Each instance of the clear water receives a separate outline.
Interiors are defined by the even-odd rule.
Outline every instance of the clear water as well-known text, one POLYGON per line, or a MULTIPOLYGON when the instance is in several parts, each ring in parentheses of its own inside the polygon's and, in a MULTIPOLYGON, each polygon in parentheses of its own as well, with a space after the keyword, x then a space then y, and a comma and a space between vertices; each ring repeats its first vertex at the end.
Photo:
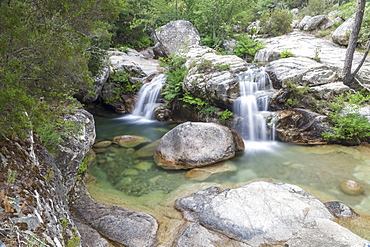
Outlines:
MULTIPOLYGON (((225 163, 236 168, 232 171, 214 174, 204 181, 194 181, 187 178, 186 171, 169 171, 157 167, 151 157, 143 158, 134 158, 136 149, 121 148, 115 145, 110 146, 103 153, 97 153, 97 160, 90 168, 90 173, 95 179, 89 186, 98 186, 104 184, 104 188, 109 188, 109 193, 118 193, 121 198, 131 199, 144 197, 147 204, 151 194, 153 202, 184 186, 201 188, 205 182, 231 186, 256 179, 266 178, 281 182, 291 183, 300 186, 324 202, 335 200, 344 202, 360 213, 370 215, 370 147, 365 145, 357 147, 347 147, 335 145, 317 146, 302 146, 285 144, 277 142, 260 142, 246 142, 246 151, 225 163), (340 188, 340 183, 347 178, 359 182, 365 191, 364 195, 354 196, 344 194, 340 188)), ((135 135, 144 136, 154 141, 159 139, 169 130, 176 125, 151 121, 133 121, 131 117, 100 118, 96 118, 97 141, 111 140, 114 136, 125 135, 135 135)))

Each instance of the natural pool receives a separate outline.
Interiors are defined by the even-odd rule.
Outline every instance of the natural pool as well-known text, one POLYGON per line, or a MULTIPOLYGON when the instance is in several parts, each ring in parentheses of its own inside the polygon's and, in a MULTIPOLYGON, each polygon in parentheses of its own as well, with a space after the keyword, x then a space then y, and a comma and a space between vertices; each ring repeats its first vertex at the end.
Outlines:
MULTIPOLYGON (((163 206, 169 206, 168 202, 211 185, 217 184, 225 188, 238 186, 255 179, 267 178, 276 181, 294 184, 303 188, 322 201, 340 201, 350 206, 357 212, 364 215, 370 215, 370 146, 366 144, 356 147, 348 147, 336 145, 308 146, 292 145, 275 142, 246 142, 246 151, 223 164, 231 169, 225 172, 214 174, 202 181, 196 181, 186 178, 187 171, 170 171, 157 167, 151 158, 135 158, 136 149, 130 148, 123 148, 113 144, 103 152, 98 152, 96 160, 90 168, 89 172, 93 177, 87 184, 89 190, 93 197, 100 202, 120 205, 129 209, 143 211, 156 216, 163 213, 163 206), (356 180, 364 190, 364 194, 356 196, 346 194, 341 191, 340 185, 344 179, 356 180)), ((137 122, 127 117, 96 118, 97 141, 111 140, 114 136, 127 135, 135 135, 144 136, 153 141, 157 140, 176 125, 151 121, 143 122, 137 122)))

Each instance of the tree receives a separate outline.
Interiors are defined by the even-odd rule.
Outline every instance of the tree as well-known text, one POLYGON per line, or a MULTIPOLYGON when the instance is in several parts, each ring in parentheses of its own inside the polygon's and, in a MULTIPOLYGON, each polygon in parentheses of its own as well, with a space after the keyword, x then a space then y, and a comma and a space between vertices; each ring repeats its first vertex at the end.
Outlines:
POLYGON ((349 43, 347 48, 346 55, 344 63, 343 71, 342 72, 344 76, 343 80, 344 84, 349 86, 351 87, 355 87, 354 83, 353 82, 355 75, 356 75, 363 64, 369 52, 370 48, 370 40, 368 43, 367 48, 363 57, 359 64, 353 73, 352 72, 351 73, 354 54, 356 48, 359 35, 364 14, 366 5, 366 0, 358 0, 357 9, 356 13, 355 18, 354 26, 349 39, 349 43))
MULTIPOLYGON (((83 1, 67 0, 9 0, 0 2, 0 51, 0 135, 18 135, 25 134, 30 130, 40 133, 44 132, 45 126, 49 126, 56 121, 61 114, 66 113, 70 104, 76 101, 70 97, 83 85, 88 85, 92 80, 92 75, 89 69, 93 63, 91 59, 97 59, 93 55, 97 53, 92 40, 96 41, 97 37, 109 37, 107 30, 110 22, 115 16, 115 9, 117 5, 114 0, 87 0, 83 1)), ((55 124, 54 132, 59 126, 55 124)))

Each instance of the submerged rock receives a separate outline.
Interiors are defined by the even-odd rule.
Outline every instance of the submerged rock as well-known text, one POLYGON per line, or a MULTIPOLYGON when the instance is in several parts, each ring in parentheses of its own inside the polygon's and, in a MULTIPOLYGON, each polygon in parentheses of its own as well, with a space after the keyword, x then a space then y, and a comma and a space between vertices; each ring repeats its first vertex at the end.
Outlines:
POLYGON ((334 218, 325 205, 302 189, 294 185, 279 183, 270 183, 262 181, 257 181, 236 189, 231 189, 219 192, 217 187, 212 187, 208 189, 177 200, 175 205, 183 214, 188 223, 183 226, 176 239, 175 246, 183 246, 192 239, 194 243, 189 246, 200 246, 204 243, 208 243, 208 246, 217 246, 221 243, 232 242, 229 246, 268 246, 277 244, 293 246, 332 246, 328 243, 335 243, 334 246, 365 246, 370 243, 332 221, 334 218))
POLYGON ((189 122, 179 125, 170 131, 162 137, 155 153, 154 158, 157 165, 165 169, 185 169, 205 166, 229 159, 235 156, 236 152, 244 151, 244 142, 236 131, 228 127, 213 123, 204 123, 189 122))
POLYGON ((364 193, 363 189, 362 188, 359 184, 358 182, 351 180, 345 180, 341 183, 340 187, 342 191, 346 194, 351 195, 360 195, 364 193))
POLYGON ((150 140, 144 137, 131 135, 125 135, 121 136, 118 136, 113 138, 113 142, 120 146, 121 147, 130 148, 135 147, 141 144, 145 143, 150 142, 150 140))

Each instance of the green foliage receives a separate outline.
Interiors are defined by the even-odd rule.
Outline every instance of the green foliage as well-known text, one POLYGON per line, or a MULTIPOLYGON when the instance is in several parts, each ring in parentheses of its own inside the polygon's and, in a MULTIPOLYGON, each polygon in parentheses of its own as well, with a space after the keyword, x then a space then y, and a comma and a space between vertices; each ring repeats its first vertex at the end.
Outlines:
POLYGON ((215 69, 219 71, 225 71, 230 70, 230 65, 232 64, 224 64, 218 63, 216 64, 215 65, 215 69))
POLYGON ((294 83, 285 83, 286 91, 287 93, 284 104, 284 109, 289 109, 297 107, 301 104, 301 100, 303 99, 303 96, 307 95, 308 92, 310 88, 307 86, 302 86, 298 84, 294 83))
POLYGON ((286 49, 284 50, 280 53, 280 57, 283 58, 293 57, 293 54, 290 49, 286 49))
POLYGON ((201 72, 211 71, 213 69, 213 65, 212 61, 205 59, 203 59, 197 66, 198 70, 201 72))
MULTIPOLYGON (((1 129, 0 134, 5 135, 15 135, 26 136, 30 130, 38 132, 46 124, 50 128, 47 132, 51 133, 53 127, 50 125, 56 117, 68 113, 70 104, 74 104, 70 97, 78 92, 80 88, 85 88, 93 84, 92 73, 97 74, 104 55, 96 47, 102 43, 100 37, 110 38, 106 31, 115 13, 116 4, 109 0, 65 1, 59 0, 54 1, 38 0, 12 0, 10 1, 0 1, 0 15, 4 17, 0 19, 1 32, 0 39, 0 120, 1 129)), ((59 126, 54 126, 56 131, 59 126)))
POLYGON ((195 106, 201 116, 210 116, 214 115, 217 111, 217 109, 216 107, 211 105, 208 101, 205 101, 197 97, 193 96, 190 92, 186 92, 180 100, 186 103, 184 106, 185 107, 189 106, 190 105, 195 106))
POLYGON ((8 173, 7 179, 7 183, 14 183, 16 179, 17 175, 17 171, 13 171, 9 170, 8 173))
POLYGON ((314 55, 313 59, 317 62, 321 61, 320 60, 321 47, 319 46, 317 46, 316 48, 315 46, 314 55))
POLYGON ((368 119, 358 113, 361 106, 364 102, 368 102, 370 99, 369 95, 366 96, 358 92, 352 94, 350 93, 342 94, 335 97, 333 101, 329 103, 330 108, 331 106, 331 111, 328 116, 328 121, 333 124, 332 132, 326 132, 322 134, 324 138, 329 139, 334 139, 336 138, 346 140, 355 140, 359 142, 359 138, 370 137, 370 123, 368 119))
POLYGON ((49 183, 53 177, 54 175, 54 168, 52 167, 53 168, 48 168, 47 170, 47 174, 45 175, 42 176, 44 177, 46 182, 49 183))
POLYGON ((233 50, 233 53, 238 56, 244 59, 245 58, 250 61, 253 60, 254 56, 258 50, 262 49, 264 46, 264 44, 260 42, 256 42, 247 35, 241 35, 237 37, 238 42, 235 46, 233 50))
POLYGON ((163 95, 165 99, 169 101, 171 103, 175 98, 180 96, 183 94, 182 87, 183 81, 187 73, 187 70, 185 66, 186 59, 178 56, 173 55, 168 58, 161 58, 160 60, 162 61, 161 66, 166 68, 167 80, 165 83, 165 87, 162 90, 161 95, 163 95))
POLYGON ((134 94, 139 91, 142 85, 142 81, 134 82, 133 82, 129 79, 132 77, 141 77, 141 75, 138 75, 130 73, 125 70, 121 70, 119 71, 115 71, 110 75, 109 80, 110 82, 119 84, 120 86, 116 91, 115 93, 117 98, 110 100, 120 100, 120 96, 121 94, 130 95, 134 94))
POLYGON ((227 109, 223 111, 218 113, 219 116, 221 121, 225 121, 231 117, 232 115, 233 117, 233 112, 231 112, 231 111, 227 109))
POLYGON ((269 36, 277 36, 285 34, 291 31, 292 29, 291 25, 293 18, 292 14, 289 11, 285 10, 281 10, 277 9, 279 10, 275 10, 270 13, 265 13, 261 16, 260 20, 261 32, 268 35, 269 36))

